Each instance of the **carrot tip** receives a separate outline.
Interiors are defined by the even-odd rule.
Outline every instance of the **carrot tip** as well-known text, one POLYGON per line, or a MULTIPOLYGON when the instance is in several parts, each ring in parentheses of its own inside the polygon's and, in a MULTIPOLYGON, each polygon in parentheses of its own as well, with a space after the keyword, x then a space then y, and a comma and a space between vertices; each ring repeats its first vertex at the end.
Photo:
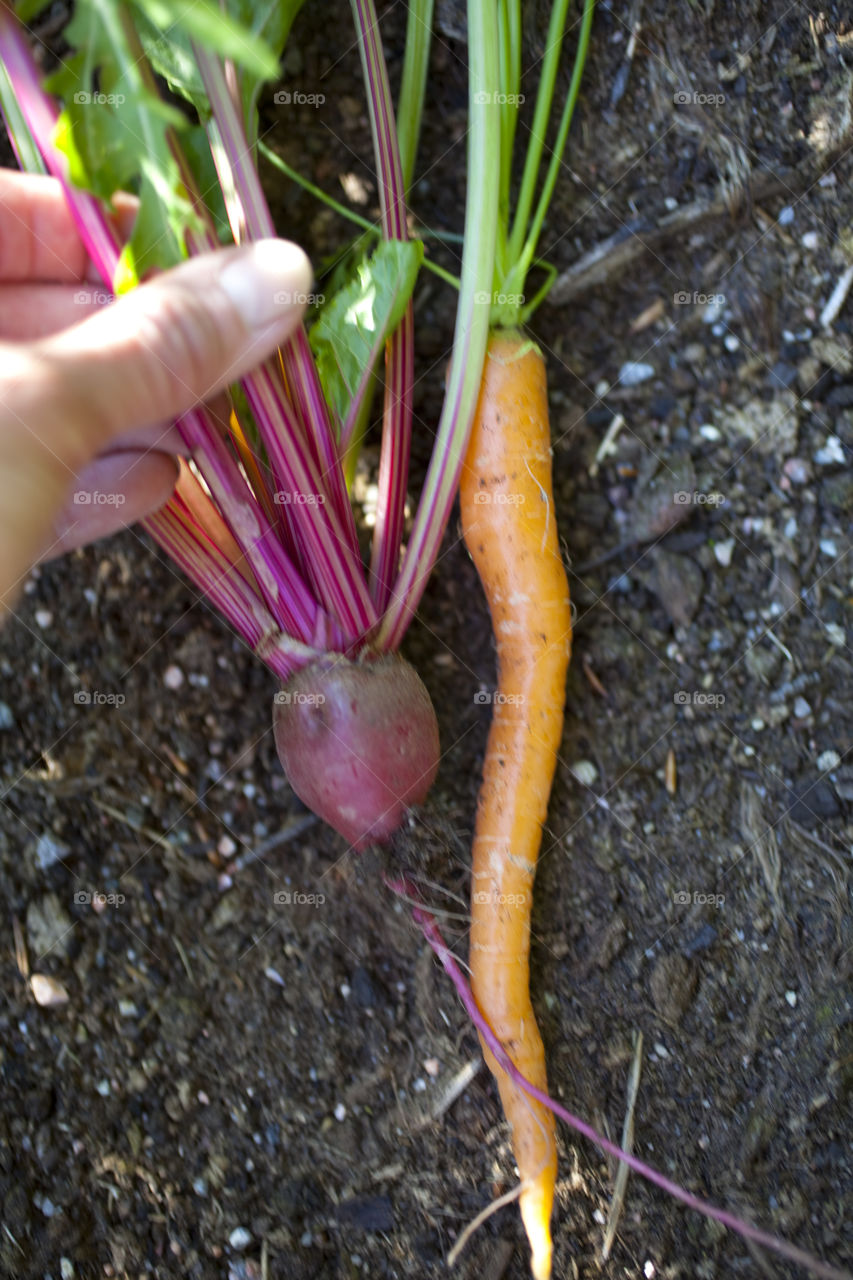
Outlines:
POLYGON ((528 1230, 528 1236, 531 1248, 531 1273, 534 1280, 550 1280, 552 1271, 552 1244, 549 1229, 545 1225, 541 1233, 534 1238, 528 1230))

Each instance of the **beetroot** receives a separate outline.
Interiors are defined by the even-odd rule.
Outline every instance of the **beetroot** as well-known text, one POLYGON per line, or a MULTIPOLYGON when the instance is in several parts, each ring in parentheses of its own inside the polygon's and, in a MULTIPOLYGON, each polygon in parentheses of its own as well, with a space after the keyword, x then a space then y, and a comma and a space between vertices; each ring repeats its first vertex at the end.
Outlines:
POLYGON ((423 802, 437 772, 439 747, 437 721, 428 693, 413 667, 395 654, 353 660, 330 654, 302 669, 276 694, 274 705, 274 733, 279 758, 292 787, 301 800, 358 849, 373 841, 384 841, 398 828, 410 806, 423 802))

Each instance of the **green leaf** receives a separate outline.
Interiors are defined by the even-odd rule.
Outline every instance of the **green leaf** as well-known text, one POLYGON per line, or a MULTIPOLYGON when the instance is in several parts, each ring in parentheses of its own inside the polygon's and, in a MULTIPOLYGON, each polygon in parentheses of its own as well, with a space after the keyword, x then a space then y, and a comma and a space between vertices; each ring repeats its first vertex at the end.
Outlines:
POLYGON ((45 86, 65 101, 55 135, 58 148, 67 155, 72 181, 109 203, 118 189, 137 193, 141 205, 123 261, 122 281, 126 288, 151 269, 169 267, 184 257, 186 228, 197 224, 197 217, 184 189, 170 139, 171 131, 186 127, 184 115, 160 99, 139 56, 139 48, 125 8, 114 0, 79 0, 65 35, 74 52, 45 86))
POLYGON ((249 14, 232 17, 228 6, 222 9, 212 0, 193 0, 189 4, 184 0, 135 0, 135 5, 155 27, 167 33, 171 41, 177 31, 223 57, 230 58, 251 75, 261 79, 272 79, 278 75, 278 58, 264 34, 255 29, 254 24, 245 18, 253 16, 254 5, 247 5, 249 14))
POLYGON ((136 0, 138 15, 136 25, 146 54, 155 70, 165 78, 172 91, 191 102, 203 121, 209 117, 210 109, 190 44, 192 38, 237 64, 241 100, 249 141, 253 142, 256 130, 255 111, 258 92, 264 80, 278 79, 278 67, 293 21, 306 0, 225 0, 222 8, 205 0, 205 11, 201 19, 194 6, 187 7, 184 0, 136 0))
POLYGON ((412 294, 423 255, 423 244, 419 241, 384 240, 369 256, 365 254, 358 263, 354 278, 334 295, 324 307, 311 331, 310 340, 328 404, 339 425, 345 421, 351 407, 360 397, 386 340, 397 326, 412 294))

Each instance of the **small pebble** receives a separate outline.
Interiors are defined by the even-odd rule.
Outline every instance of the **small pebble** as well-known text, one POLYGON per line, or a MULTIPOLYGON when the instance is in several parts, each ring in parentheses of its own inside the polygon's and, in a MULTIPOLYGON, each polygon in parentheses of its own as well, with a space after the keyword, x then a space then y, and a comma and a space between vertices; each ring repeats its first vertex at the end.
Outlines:
POLYGON ((46 870, 53 866, 70 852, 69 847, 63 843, 54 839, 50 834, 44 833, 38 839, 35 851, 35 859, 39 869, 46 870))
POLYGON ((740 342, 736 335, 732 334, 727 334, 724 340, 724 346, 730 353, 735 351, 740 347, 740 342))
POLYGON ((735 539, 729 538, 715 543, 713 549, 715 558, 722 567, 730 567, 735 544, 735 539))
POLYGON ((423 1065, 424 1069, 429 1076, 433 1078, 437 1077, 440 1071, 440 1064, 438 1059, 434 1057, 424 1060, 423 1065))
POLYGON ((38 626, 43 629, 49 628, 53 621, 53 615, 51 611, 44 609, 39 609, 35 611, 34 617, 38 626))
POLYGON ((338 1122, 342 1122, 346 1117, 346 1108, 343 1103, 339 1103, 335 1106, 333 1114, 335 1118, 338 1122))
POLYGON ((304 1248, 310 1248, 313 1243, 313 1237, 310 1231, 305 1231, 300 1238, 299 1244, 304 1248))
POLYGON ((718 428, 712 424, 707 423, 700 426, 699 431, 699 435, 707 441, 716 442, 722 439, 722 434, 718 428))
POLYGON ((717 322, 712 325, 711 331, 713 336, 720 338, 724 336, 725 332, 725 326, 722 322, 717 322))
POLYGON ((250 1244, 252 1239, 251 1234, 246 1228, 241 1226, 234 1229, 229 1236, 229 1243, 230 1247, 236 1250, 243 1250, 250 1244))
POLYGON ((271 967, 267 967, 264 971, 265 976, 272 982, 281 987, 285 986, 284 980, 278 972, 278 971, 271 967))
POLYGON ((245 783, 242 788, 243 795, 248 799, 253 799, 257 793, 257 787, 252 783, 245 783))
POLYGON ((595 765, 591 761, 581 760, 570 766, 570 770, 578 782, 586 786, 592 786, 598 777, 598 771, 595 765))
POLYGON ((182 669, 178 666, 172 663, 165 671, 163 675, 163 683, 170 690, 175 691, 181 688, 184 683, 185 678, 182 669))
POLYGON ((664 205, 667 210, 671 212, 678 208, 678 202, 676 198, 672 196, 667 196, 664 200, 664 205))
POLYGON ((841 761, 839 753, 834 750, 830 749, 821 753, 817 760, 817 766, 823 772, 827 772, 837 768, 841 761))
POLYGON ((75 1270, 72 1261, 66 1256, 60 1257, 60 1280, 75 1280, 75 1270))
POLYGON ((837 546, 834 540, 830 538, 824 538, 826 539, 821 539, 819 544, 820 550, 824 555, 835 558, 838 554, 837 546))
POLYGON ((648 363, 638 362, 625 362, 619 371, 618 380, 621 385, 628 387, 639 385, 653 377, 655 373, 654 367, 648 363))
POLYGON ((760 732, 766 727, 763 719, 759 717, 755 717, 751 722, 751 728, 756 732, 760 732))
POLYGON ((96 1086, 96 1090, 101 1097, 106 1097, 110 1096, 111 1090, 110 1084, 108 1080, 104 1079, 99 1082, 96 1086))
POLYGON ((237 851, 237 843, 227 834, 221 837, 217 845, 217 852, 224 857, 230 857, 237 851))
POLYGON ((795 516, 791 516, 787 521, 784 527, 784 535, 787 539, 792 540, 797 536, 798 530, 798 522, 795 516))
POLYGON ((62 983, 50 976, 41 974, 33 974, 30 981, 31 990, 36 1003, 43 1008, 60 1007, 68 1003, 69 997, 67 990, 62 983))
POLYGON ((654 1280, 656 1273, 656 1269, 653 1262, 651 1260, 647 1260, 644 1264, 643 1275, 644 1273, 645 1280, 654 1280))
POLYGON ((837 647, 846 647, 846 629, 837 623, 827 623, 825 629, 829 642, 837 647))
POLYGON ((782 226, 787 226, 792 224, 795 217, 795 213, 793 207, 789 206, 785 206, 780 211, 778 217, 778 223, 782 226))
POLYGON ((801 246, 808 251, 815 251, 819 246, 819 237, 816 231, 807 231, 801 238, 801 246))
POLYGON ((423 1078, 419 1077, 413 1081, 412 1089, 414 1093, 420 1093, 425 1092, 427 1087, 426 1082, 423 1078))
POLYGON ((802 696, 798 696, 795 700, 793 706, 793 713, 796 718, 801 719, 806 719, 813 713, 810 705, 802 696))
POLYGON ((791 1008, 795 1008, 797 1004, 797 996, 796 991, 790 990, 785 993, 785 1000, 791 1008))
POLYGON ((11 708, 4 702, 0 700, 0 731, 12 729, 15 723, 11 708))
POLYGON ((814 461, 819 465, 823 466, 844 463, 845 457, 843 448, 837 436, 829 434, 823 447, 814 454, 814 461))
POLYGON ((351 994, 351 989, 350 985, 346 982, 342 982, 339 988, 341 996, 345 999, 349 998, 351 994))
POLYGON ((202 1197, 207 1196, 207 1185, 206 1180, 200 1176, 193 1180, 192 1187, 196 1194, 202 1197))

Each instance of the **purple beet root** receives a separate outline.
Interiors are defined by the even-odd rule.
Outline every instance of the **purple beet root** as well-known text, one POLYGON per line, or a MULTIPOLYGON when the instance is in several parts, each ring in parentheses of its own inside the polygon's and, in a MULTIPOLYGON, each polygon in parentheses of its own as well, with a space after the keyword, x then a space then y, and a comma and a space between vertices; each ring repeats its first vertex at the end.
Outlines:
POLYGON ((415 670, 396 654, 355 661, 332 655, 301 669, 276 696, 274 704, 274 734, 279 757, 291 786, 301 800, 356 848, 388 839, 402 821, 409 807, 424 800, 437 772, 439 753, 437 720, 427 692, 415 670))

